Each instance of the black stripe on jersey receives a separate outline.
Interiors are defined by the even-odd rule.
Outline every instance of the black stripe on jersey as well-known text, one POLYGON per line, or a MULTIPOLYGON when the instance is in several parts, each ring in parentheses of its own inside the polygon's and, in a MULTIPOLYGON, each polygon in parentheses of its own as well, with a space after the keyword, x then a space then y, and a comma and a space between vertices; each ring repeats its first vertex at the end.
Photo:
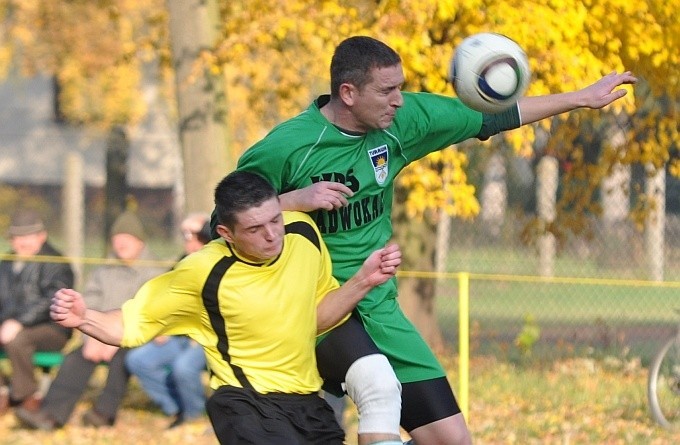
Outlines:
POLYGON ((217 348, 225 362, 228 362, 237 379, 244 388, 253 388, 241 368, 232 364, 228 350, 229 348, 228 339, 225 322, 219 308, 218 292, 220 283, 229 268, 233 265, 236 260, 234 257, 223 257, 212 269, 206 281, 202 291, 202 297, 203 303, 206 309, 212 326, 218 338, 217 348))
POLYGON ((285 225, 285 230, 286 234, 298 234, 302 236, 307 239, 315 245, 318 250, 320 250, 320 242, 319 237, 317 233, 309 223, 301 221, 296 221, 285 225))

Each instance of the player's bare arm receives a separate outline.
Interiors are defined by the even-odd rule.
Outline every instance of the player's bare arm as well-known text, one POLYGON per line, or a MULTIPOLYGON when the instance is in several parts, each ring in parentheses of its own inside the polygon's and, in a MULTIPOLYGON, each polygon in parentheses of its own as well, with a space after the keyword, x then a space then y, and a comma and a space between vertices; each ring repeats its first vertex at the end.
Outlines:
POLYGON ((100 341, 109 345, 119 346, 123 336, 123 324, 121 311, 117 310, 102 312, 87 308, 80 293, 72 289, 61 289, 54 294, 50 308, 50 315, 53 321, 65 327, 75 328, 88 335, 100 341))
POLYGON ((518 100, 522 125, 538 121, 545 118, 580 108, 600 109, 625 96, 628 92, 618 86, 637 83, 637 78, 629 71, 621 73, 613 72, 603 77, 596 82, 582 89, 576 91, 542 96, 524 97, 518 100))
POLYGON ((346 315, 353 310, 357 303, 373 288, 386 282, 396 274, 398 267, 401 263, 402 255, 398 244, 391 244, 383 248, 375 251, 365 260, 358 272, 339 288, 327 294, 317 307, 317 331, 321 333, 334 326, 346 315))
POLYGON ((348 203, 347 197, 351 197, 354 194, 350 188, 343 184, 335 182, 321 181, 310 186, 282 194, 280 197, 281 206, 283 210, 293 210, 306 212, 319 209, 330 210, 337 209, 347 205, 348 203))

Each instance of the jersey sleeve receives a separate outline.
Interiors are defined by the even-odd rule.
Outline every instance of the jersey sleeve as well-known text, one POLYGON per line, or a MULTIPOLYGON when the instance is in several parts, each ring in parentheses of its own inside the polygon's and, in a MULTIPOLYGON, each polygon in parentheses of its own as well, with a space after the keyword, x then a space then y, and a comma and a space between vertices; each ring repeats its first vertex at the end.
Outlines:
POLYGON ((277 157, 276 143, 266 138, 244 152, 239 159, 237 167, 238 170, 243 170, 259 174, 269 181, 276 190, 280 193, 282 189, 282 171, 281 167, 284 160, 277 157))
POLYGON ((314 149, 325 127, 315 120, 312 109, 303 113, 278 125, 261 140, 245 151, 238 161, 237 169, 258 173, 269 181, 279 193, 285 193, 298 188, 295 184, 298 169, 310 151, 314 149))
POLYGON ((188 268, 177 267, 171 271, 167 272, 148 281, 142 286, 133 298, 125 302, 122 307, 124 330, 121 346, 128 347, 136 347, 148 342, 160 335, 191 335, 196 333, 200 324, 201 302, 200 285, 196 275, 188 268))
POLYGON ((412 93, 404 92, 404 105, 398 112, 394 124, 404 143, 403 154, 410 163, 423 157, 432 152, 440 150, 449 146, 477 136, 482 128, 483 114, 467 107, 455 98, 441 95, 426 93, 412 93))
POLYGON ((284 122, 273 129, 267 136, 245 151, 238 161, 237 170, 244 170, 259 174, 269 181, 280 194, 290 191, 286 180, 292 176, 291 167, 292 150, 300 146, 304 134, 300 133, 294 120, 284 122))

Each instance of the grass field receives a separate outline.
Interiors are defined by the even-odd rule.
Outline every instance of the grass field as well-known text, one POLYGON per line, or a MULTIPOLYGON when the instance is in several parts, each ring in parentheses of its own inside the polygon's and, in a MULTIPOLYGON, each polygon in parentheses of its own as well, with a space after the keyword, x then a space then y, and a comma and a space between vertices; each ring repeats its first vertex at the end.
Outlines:
POLYGON ((552 363, 545 367, 520 367, 489 359, 472 361, 469 423, 477 444, 660 444, 680 443, 680 433, 664 431, 649 419, 646 400, 646 369, 642 368, 637 360, 626 361, 609 359, 597 360, 576 358, 552 363))

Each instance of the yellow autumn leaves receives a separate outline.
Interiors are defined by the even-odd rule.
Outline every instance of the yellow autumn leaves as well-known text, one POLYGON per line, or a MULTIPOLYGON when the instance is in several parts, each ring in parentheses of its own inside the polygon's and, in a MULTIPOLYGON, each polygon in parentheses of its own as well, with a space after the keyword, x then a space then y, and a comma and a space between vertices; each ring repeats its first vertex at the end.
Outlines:
MULTIPOLYGON (((539 1, 449 0, 319 1, 213 0, 221 12, 220 38, 197 62, 223 74, 226 87, 230 151, 237 155, 277 123, 299 112, 317 95, 328 91, 328 66, 334 45, 351 34, 370 34, 386 41, 402 55, 407 82, 404 88, 453 95, 453 89, 447 83, 449 60, 456 45, 465 37, 479 31, 500 32, 516 40, 528 54, 533 75, 528 94, 533 95, 568 91, 583 87, 611 71, 629 69, 645 80, 649 92, 642 95, 628 86, 629 96, 609 108, 609 112, 630 114, 625 150, 617 157, 624 163, 643 162, 658 166, 670 162, 670 173, 679 173, 679 162, 668 154, 678 143, 678 98, 680 94, 680 22, 677 18, 680 0, 551 0, 539 1), (655 106, 663 99, 665 107, 655 106)), ((105 127, 118 123, 137 123, 148 110, 140 93, 149 61, 157 66, 166 97, 172 98, 172 69, 165 3, 160 0, 112 0, 105 2, 62 2, 55 0, 20 2, 0 1, 0 17, 5 25, 0 33, 0 73, 19 66, 26 75, 38 72, 54 73, 61 86, 60 105, 69 120, 105 127)), ((425 160, 407 171, 402 180, 413 192, 407 204, 409 214, 421 215, 429 209, 444 208, 453 215, 473 216, 478 210, 473 188, 467 184, 465 155, 454 150, 425 160)), ((512 147, 519 156, 531 156, 535 129, 529 127, 507 133, 495 141, 512 147)), ((545 128, 552 124, 548 121, 537 124, 545 128)))

